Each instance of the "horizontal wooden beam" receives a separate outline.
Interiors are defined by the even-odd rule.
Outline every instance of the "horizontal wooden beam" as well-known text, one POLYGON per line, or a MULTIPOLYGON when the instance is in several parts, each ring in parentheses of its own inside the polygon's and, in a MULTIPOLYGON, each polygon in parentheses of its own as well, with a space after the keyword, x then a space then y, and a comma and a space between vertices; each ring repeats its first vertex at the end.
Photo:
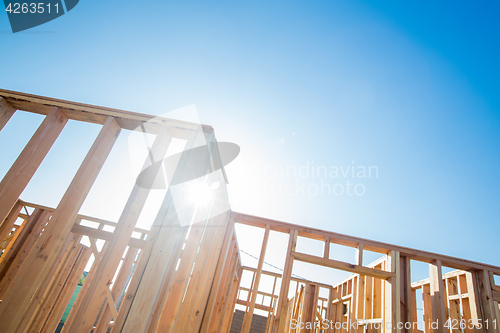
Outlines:
MULTIPOLYGON (((75 224, 72 229, 71 232, 82 235, 86 235, 86 236, 104 240, 109 241, 113 233, 81 225, 75 224)), ((147 243, 147 241, 134 238, 130 238, 128 244, 129 247, 135 248, 144 249, 147 243)))
POLYGON ((322 230, 285 222, 269 219, 236 212, 232 212, 232 216, 237 223, 263 228, 269 223, 272 231, 288 233, 293 229, 298 231, 298 235, 302 237, 318 240, 323 242, 325 237, 329 237, 330 243, 333 243, 350 247, 357 248, 359 244, 363 244, 363 249, 374 252, 386 254, 392 250, 400 252, 400 255, 414 260, 431 263, 435 260, 441 260, 443 266, 463 270, 488 270, 500 276, 500 267, 434 253, 400 246, 347 235, 322 230))
MULTIPOLYGON (((326 284, 301 278, 299 278, 292 276, 291 281, 306 283, 313 283, 320 286, 321 287, 327 288, 327 289, 331 287, 331 285, 326 284)), ((272 272, 263 270, 261 274, 267 275, 272 277, 281 278, 281 274, 279 273, 272 272)), ((242 269, 245 270, 250 271, 255 273, 256 269, 251 267, 246 266, 242 266, 242 269)))
MULTIPOLYGON (((117 222, 110 221, 106 220, 85 215, 80 214, 77 216, 77 220, 84 220, 101 224, 103 224, 111 226, 117 226, 117 222)), ((35 204, 21 200, 18 201, 21 205, 33 208, 37 208, 43 210, 51 212, 54 212, 54 208, 41 205, 35 204)), ((148 230, 136 227, 134 230, 134 232, 145 234, 149 234, 151 232, 148 230)), ((21 214, 18 215, 23 218, 27 218, 27 215, 21 213, 21 214)))
POLYGON ((294 259, 300 261, 332 268, 346 271, 358 274, 363 275, 384 279, 395 276, 394 273, 358 265, 356 265, 345 262, 319 257, 297 252, 293 252, 292 255, 294 259))
POLYGON ((449 295, 448 298, 450 300, 459 300, 460 298, 464 299, 469 297, 468 293, 463 293, 465 294, 449 295))
MULTIPOLYGON (((260 291, 258 291, 257 294, 260 295, 268 297, 271 297, 278 298, 278 295, 274 295, 266 292, 260 291)), ((243 291, 251 292, 249 288, 242 287, 238 288, 243 291)), ((265 272, 261 273, 264 274, 264 273, 265 272)))
MULTIPOLYGON (((468 272, 461 270, 457 270, 455 271, 449 272, 445 274, 442 274, 443 279, 449 278, 456 277, 460 275, 464 275, 468 272)), ((422 286, 430 283, 430 279, 428 278, 425 279, 413 282, 411 284, 412 289, 417 289, 422 287, 422 286)))
POLYGON ((500 302, 500 291, 492 290, 493 300, 497 302, 500 302))
POLYGON ((332 302, 332 304, 336 304, 352 298, 352 290, 350 293, 346 295, 339 298, 334 299, 332 302))
MULTIPOLYGON (((255 309, 264 310, 262 311, 271 312, 273 311, 273 308, 263 305, 259 304, 255 304, 255 309)), ((237 304, 239 304, 245 306, 249 306, 249 303, 250 302, 238 299, 237 300, 237 304)))
MULTIPOLYGON (((386 261, 386 257, 382 257, 367 265, 364 267, 373 268, 386 261)), ((337 282, 333 285, 330 286, 334 288, 335 288, 340 286, 346 282, 347 282, 353 279, 353 276, 356 274, 353 274, 337 282)))
MULTIPOLYGON (((187 138, 189 130, 198 130, 201 126, 205 132, 211 133, 213 130, 211 126, 204 125, 171 119, 163 118, 145 114, 98 106, 74 102, 35 95, 0 89, 0 96, 16 109, 29 112, 46 115, 52 107, 58 107, 70 119, 92 123, 103 124, 109 116, 114 117, 122 129, 134 130, 146 122, 158 125, 158 127, 165 125, 172 127, 172 134, 177 138, 187 138)), ((150 129, 154 130, 154 125, 150 129)))

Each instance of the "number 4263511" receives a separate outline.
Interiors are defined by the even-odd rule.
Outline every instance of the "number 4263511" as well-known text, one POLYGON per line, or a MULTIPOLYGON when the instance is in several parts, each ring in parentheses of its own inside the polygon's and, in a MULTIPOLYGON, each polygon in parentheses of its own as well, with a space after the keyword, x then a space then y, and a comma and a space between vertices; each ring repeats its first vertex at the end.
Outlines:
POLYGON ((460 321, 457 319, 448 319, 445 324, 445 328, 449 328, 453 330, 458 329, 464 329, 468 328, 471 329, 475 328, 482 329, 480 328, 484 327, 488 330, 491 324, 496 331, 497 325, 497 320, 495 319, 490 322, 489 319, 483 321, 483 320, 478 318, 476 322, 471 319, 470 318, 467 322, 463 317, 460 321))
POLYGON ((9 3, 5 10, 9 13, 14 14, 38 13, 41 14, 47 11, 47 13, 51 13, 51 7, 55 7, 52 10, 58 13, 58 3, 54 4, 36 3, 9 3))

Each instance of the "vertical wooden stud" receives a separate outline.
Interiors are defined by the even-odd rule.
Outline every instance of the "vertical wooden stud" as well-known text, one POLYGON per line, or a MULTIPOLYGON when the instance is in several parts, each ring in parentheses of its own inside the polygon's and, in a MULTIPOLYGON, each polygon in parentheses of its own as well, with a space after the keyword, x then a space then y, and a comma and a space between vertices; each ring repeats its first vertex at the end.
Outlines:
POLYGON ((372 277, 368 277, 368 275, 365 279, 365 297, 364 304, 365 302, 364 317, 366 319, 373 319, 373 303, 374 305, 373 296, 373 290, 374 278, 372 277))
POLYGON ((432 312, 432 305, 430 289, 430 285, 425 283, 422 287, 423 302, 424 320, 424 332, 427 333, 432 333, 432 327, 431 325, 433 321, 432 312))
POLYGON ((404 314, 402 311, 401 316, 402 321, 405 325, 406 323, 411 323, 411 327, 409 329, 404 325, 404 331, 407 333, 413 333, 414 317, 414 309, 413 305, 414 301, 413 299, 414 297, 411 286, 411 262, 410 258, 406 257, 400 257, 401 263, 401 297, 404 302, 404 314))
POLYGON ((33 212, 29 218, 24 224, 23 229, 19 231, 19 236, 11 248, 9 252, 3 255, 4 259, 0 266, 0 298, 2 298, 10 287, 17 275, 19 271, 23 266, 27 257, 30 253, 40 234, 51 216, 51 213, 37 208, 33 212))
POLYGON ((395 277, 391 277, 387 279, 384 285, 385 292, 384 321, 384 331, 388 333, 399 333, 398 323, 401 321, 400 292, 401 288, 400 285, 401 281, 400 262, 400 256, 398 251, 390 251, 387 257, 386 264, 386 270, 395 273, 395 277))
POLYGON ((57 304, 52 313, 51 316, 46 323, 41 333, 54 333, 64 313, 69 302, 72 297, 79 280, 83 273, 85 267, 90 257, 92 251, 86 247, 82 247, 81 252, 75 264, 70 277, 67 281, 61 294, 57 304))
POLYGON ((461 313, 460 306, 460 295, 458 287, 458 281, 457 277, 451 277, 445 279, 446 287, 445 292, 446 290, 446 296, 448 317, 450 320, 451 326, 447 329, 452 333, 461 333, 462 331, 460 328, 461 313), (454 295, 458 296, 458 299, 450 299, 450 296, 454 295), (454 325, 454 323, 458 323, 458 325, 454 325))
POLYGON ((231 216, 226 232, 222 246, 222 249, 219 255, 217 255, 217 264, 216 269, 210 288, 206 288, 209 290, 209 297, 207 303, 205 312, 203 316, 198 316, 195 321, 194 326, 199 328, 201 325, 200 332, 205 333, 209 331, 209 329, 217 300, 217 295, 223 279, 223 273, 226 261, 231 256, 230 252, 235 232, 234 225, 235 221, 233 216, 231 216))
POLYGON ((243 326, 241 333, 248 333, 250 330, 250 326, 252 321, 254 309, 258 291, 263 266, 270 232, 270 227, 269 223, 266 227, 265 231, 261 250, 255 278, 254 283, 251 289, 251 299, 250 304, 247 311, 245 315, 243 326))
POLYGON ((16 111, 16 108, 15 108, 2 97, 0 95, 0 131, 1 131, 16 111))
POLYGON ((274 333, 283 332, 283 331, 287 324, 285 321, 288 298, 288 295, 293 265, 293 252, 295 251, 298 233, 297 231, 292 229, 289 234, 289 240, 288 244, 285 264, 282 276, 280 292, 276 311, 275 324, 273 330, 274 333))
POLYGON ((435 260, 433 263, 429 264, 430 284, 430 295, 432 307, 432 321, 433 325, 437 326, 437 329, 433 329, 433 333, 445 333, 444 325, 446 321, 445 304, 445 299, 443 287, 443 282, 441 262, 440 260, 435 260))
POLYGON ((228 224, 225 216, 221 221, 224 227, 217 227, 217 232, 208 257, 208 261, 200 287, 201 292, 196 293, 197 295, 193 307, 190 312, 191 314, 186 331, 186 332, 197 331, 200 329, 204 313, 207 309, 207 303, 209 299, 210 289, 215 277, 218 260, 221 254, 221 250, 223 249, 223 242, 220 242, 220 239, 224 239, 225 231, 227 228, 228 232, 233 232, 234 228, 234 220, 230 218, 228 224))
POLYGON ((469 272, 468 271, 465 273, 466 277, 466 282, 468 295, 467 300, 469 306, 466 310, 464 306, 464 313, 470 312, 470 318, 474 326, 474 332, 483 331, 478 329, 478 324, 480 308, 480 300, 478 295, 479 289, 478 291, 477 281, 475 277, 475 273, 469 272))
MULTIPOLYGON (((316 314, 317 302, 317 298, 319 287, 315 284, 311 283, 307 283, 305 288, 304 299, 303 315, 300 321, 306 325, 314 325, 316 314)), ((304 329, 299 332, 312 333, 313 329, 304 329)))
POLYGON ((190 280, 195 259, 196 260, 201 239, 206 228, 206 224, 203 226, 198 224, 191 227, 188 238, 186 240, 185 247, 180 256, 180 262, 175 273, 175 277, 168 289, 165 299, 159 306, 159 318, 156 323, 156 329, 161 332, 172 332, 175 326, 177 317, 181 306, 181 304, 190 280))
POLYGON ((357 329, 356 325, 351 323, 356 322, 358 318, 357 315, 358 301, 359 281, 360 275, 357 274, 350 280, 351 284, 351 299, 349 304, 350 308, 348 312, 349 314, 349 329, 350 333, 356 333, 357 329))
POLYGON ((490 280, 489 272, 485 270, 481 270, 476 272, 477 287, 479 296, 480 303, 482 308, 482 324, 485 332, 490 333, 499 333, 498 320, 495 322, 496 316, 495 303, 493 299, 492 290, 490 280))
POLYGON ((358 319, 366 319, 365 314, 364 316, 365 302, 365 282, 369 277, 364 276, 359 274, 358 279, 356 297, 356 305, 355 318, 358 319))
MULTIPOLYGON (((131 273, 134 261, 138 254, 139 249, 135 248, 129 248, 123 262, 117 277, 112 287, 111 293, 114 300, 118 300, 122 294, 126 286, 127 281, 131 273)), ((109 321, 112 317, 111 309, 108 307, 104 307, 95 330, 96 333, 105 333, 107 329, 109 321)), ((116 321, 117 317, 112 320, 116 321)))
POLYGON ((329 237, 325 237, 324 244, 324 249, 323 258, 329 259, 330 247, 330 239, 329 237))
POLYGON ((362 266, 363 264, 363 244, 361 243, 356 247, 355 252, 355 265, 359 265, 362 266))
MULTIPOLYGON (((55 211, 47 227, 38 240, 33 251, 31 252, 18 276, 0 304, 0 318, 6 333, 14 332, 21 320, 32 298, 43 281, 53 274, 55 264, 70 232, 79 210, 117 138, 120 131, 120 127, 114 118, 110 117, 106 121, 104 125, 55 211)), ((66 116, 59 121, 65 122, 66 116)))
POLYGON ((328 319, 329 324, 326 330, 326 333, 332 333, 332 325, 330 324, 332 319, 332 309, 333 293, 333 289, 331 286, 328 291, 327 311, 325 317, 327 321, 328 319))
MULTIPOLYGON (((23 207, 21 203, 17 202, 16 203, 9 213, 8 215, 0 226, 0 245, 10 233, 12 230, 14 224, 18 217, 18 215, 23 207)), ((0 263, 2 262, 5 257, 5 253, 3 253, 3 254, 0 258, 0 263)))
POLYGON ((237 265, 239 258, 238 248, 235 238, 234 248, 232 258, 228 266, 228 270, 226 271, 224 285, 223 283, 224 288, 221 290, 220 299, 217 306, 218 310, 214 322, 215 326, 214 326, 212 331, 218 333, 223 333, 223 323, 224 315, 226 312, 231 301, 229 299, 230 292, 234 280, 234 276, 237 265))
POLYGON ((54 107, 47 115, 12 166, 4 177, 0 183, 0 221, 4 220, 33 176, 61 132, 69 119, 59 109, 54 107))
MULTIPOLYGON (((108 243, 108 248, 102 253, 101 263, 97 266, 95 276, 90 282, 89 288, 86 294, 82 296, 82 305, 78 310, 72 323, 71 327, 67 328, 72 332, 87 332, 92 326, 98 314, 103 300, 108 297, 110 285, 125 249, 132 234, 140 214, 147 198, 150 188, 142 188, 136 183, 133 188, 115 229, 108 243)), ((163 159, 171 140, 171 136, 169 130, 164 126, 155 139, 149 155, 154 157, 152 162, 147 161, 145 166, 163 159)))

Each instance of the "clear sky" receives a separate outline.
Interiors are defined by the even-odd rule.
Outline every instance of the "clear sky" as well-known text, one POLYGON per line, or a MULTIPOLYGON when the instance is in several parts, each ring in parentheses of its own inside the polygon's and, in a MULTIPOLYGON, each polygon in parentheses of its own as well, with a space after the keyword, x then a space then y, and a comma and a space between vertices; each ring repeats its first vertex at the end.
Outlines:
MULTIPOLYGON (((218 140, 238 143, 242 154, 227 168, 231 206, 236 211, 499 265, 500 161, 500 2, 495 0, 474 1, 224 1, 210 2, 177 1, 81 1, 72 11, 51 22, 21 33, 11 33, 6 13, 0 14, 1 88, 158 115, 195 103, 202 123, 213 125, 218 140), (372 166, 371 179, 357 172, 372 166), (312 175, 313 171, 326 169, 328 174, 312 175), (359 194, 353 194, 355 184, 359 194)), ((51 204, 43 174, 59 164, 75 169, 97 133, 98 126, 69 124, 63 135, 74 138, 78 148, 56 146, 68 160, 48 159, 26 194, 27 200, 44 193, 45 204, 51 204), (89 139, 75 139, 86 133, 89 139)), ((26 137, 35 130, 42 118, 18 114, 4 131, 26 137)), ((0 169, 2 175, 22 148, 8 142, 2 134, 0 144, 5 154, 0 169)), ((248 252, 259 253, 247 243, 248 252)))

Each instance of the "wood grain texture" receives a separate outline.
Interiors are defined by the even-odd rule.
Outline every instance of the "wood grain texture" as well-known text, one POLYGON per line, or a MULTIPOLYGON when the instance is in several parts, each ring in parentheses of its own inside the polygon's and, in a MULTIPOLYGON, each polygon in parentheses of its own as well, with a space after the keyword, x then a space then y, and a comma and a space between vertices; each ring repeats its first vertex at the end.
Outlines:
POLYGON ((14 109, 21 110, 44 115, 47 115, 53 107, 57 107, 66 114, 69 119, 103 125, 106 121, 108 117, 113 117, 122 129, 134 130, 147 122, 151 125, 148 129, 149 133, 156 134, 159 129, 164 126, 169 126, 174 137, 186 139, 190 130, 197 130, 201 129, 210 134, 213 130, 211 126, 197 124, 195 123, 159 117, 151 115, 92 105, 53 98, 0 89, 0 97, 9 103, 14 109))
POLYGON ((35 173, 44 159, 66 124, 68 120, 65 114, 58 109, 54 107, 49 112, 25 147, 0 183, 0 221, 4 220, 35 173))
MULTIPOLYGON (((89 288, 86 293, 82 296, 82 303, 76 314, 71 326, 67 328, 72 332, 88 332, 92 327, 98 315, 101 305, 105 298, 110 299, 109 294, 111 283, 136 224, 151 189, 141 187, 136 183, 133 188, 114 231, 102 256, 100 263, 97 267, 94 277, 89 283, 89 288)), ((168 129, 164 128, 157 136, 152 146, 150 154, 146 162, 145 167, 149 166, 150 164, 163 159, 168 148, 172 138, 168 129), (149 161, 149 157, 153 156, 153 161, 149 161)))
POLYGON ((16 108, 12 106, 9 102, 2 97, 0 95, 0 131, 1 131, 16 111, 16 108))
POLYGON ((24 314, 38 289, 54 272, 57 267, 56 263, 60 258, 61 252, 80 208, 114 144, 121 129, 113 118, 109 118, 104 125, 52 216, 49 224, 35 244, 35 248, 32 250, 18 276, 0 304, 0 320, 3 324, 5 332, 14 333, 21 321, 24 314))

